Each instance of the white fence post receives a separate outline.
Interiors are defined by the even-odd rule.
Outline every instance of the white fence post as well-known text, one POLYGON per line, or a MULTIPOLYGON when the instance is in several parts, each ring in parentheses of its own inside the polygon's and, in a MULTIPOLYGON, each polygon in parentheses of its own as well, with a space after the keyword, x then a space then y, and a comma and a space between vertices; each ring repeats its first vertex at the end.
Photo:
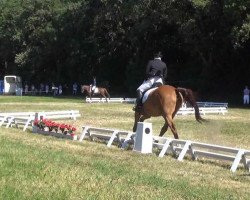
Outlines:
POLYGON ((235 172, 238 167, 239 164, 242 158, 242 157, 244 154, 245 153, 244 150, 239 150, 232 165, 230 170, 231 172, 235 172))
MULTIPOLYGON (((33 133, 37 133, 38 127, 33 124, 32 125, 32 131, 33 133)), ((35 116, 34 121, 38 120, 39 118, 39 113, 35 113, 35 116)))
POLYGON ((167 139, 159 155, 159 157, 163 157, 167 151, 167 150, 169 147, 172 141, 172 139, 167 139))
POLYGON ((109 141, 108 142, 107 147, 111 147, 111 145, 118 133, 119 132, 115 130, 112 135, 109 141))
POLYGON ((152 129, 152 124, 150 123, 142 122, 138 122, 137 124, 137 128, 136 132, 134 148, 133 150, 142 153, 152 153, 153 142, 152 129))
POLYGON ((178 160, 177 158, 178 161, 182 161, 185 155, 190 148, 191 142, 190 141, 186 141, 186 142, 180 154, 179 155, 178 160))
POLYGON ((84 138, 89 128, 87 125, 86 127, 82 128, 82 132, 80 136, 79 140, 81 143, 84 138))

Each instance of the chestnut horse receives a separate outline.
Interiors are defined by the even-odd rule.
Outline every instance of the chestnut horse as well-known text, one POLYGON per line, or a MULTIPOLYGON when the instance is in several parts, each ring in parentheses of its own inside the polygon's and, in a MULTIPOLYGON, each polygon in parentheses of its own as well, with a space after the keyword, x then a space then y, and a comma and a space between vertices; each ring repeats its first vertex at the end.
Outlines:
POLYGON ((163 136, 167 130, 169 126, 173 134, 175 139, 179 138, 173 119, 178 111, 182 107, 183 102, 188 102, 193 108, 194 106, 196 120, 199 122, 205 121, 200 115, 199 109, 194 97, 192 90, 184 88, 176 88, 172 86, 168 85, 163 85, 158 88, 150 93, 147 99, 143 105, 142 109, 140 113, 135 112, 135 119, 133 128, 133 132, 135 132, 137 127, 137 122, 142 122, 146 119, 153 117, 161 116, 165 119, 165 123, 160 132, 159 136, 163 136))
MULTIPOLYGON (((98 95, 105 98, 107 102, 107 98, 110 98, 110 96, 106 88, 98 87, 96 87, 95 89, 95 93, 94 91, 93 96, 96 95, 98 95)), ((89 98, 90 96, 90 100, 92 96, 91 86, 87 85, 81 85, 81 91, 82 93, 86 93, 89 98)))

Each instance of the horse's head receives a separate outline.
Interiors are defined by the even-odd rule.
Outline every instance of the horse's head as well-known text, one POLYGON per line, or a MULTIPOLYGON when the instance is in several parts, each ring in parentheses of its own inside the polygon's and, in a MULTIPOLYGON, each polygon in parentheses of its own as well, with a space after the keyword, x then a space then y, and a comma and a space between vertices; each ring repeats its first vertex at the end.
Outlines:
POLYGON ((88 92, 89 90, 89 86, 87 85, 81 85, 81 93, 84 93, 85 91, 88 92))

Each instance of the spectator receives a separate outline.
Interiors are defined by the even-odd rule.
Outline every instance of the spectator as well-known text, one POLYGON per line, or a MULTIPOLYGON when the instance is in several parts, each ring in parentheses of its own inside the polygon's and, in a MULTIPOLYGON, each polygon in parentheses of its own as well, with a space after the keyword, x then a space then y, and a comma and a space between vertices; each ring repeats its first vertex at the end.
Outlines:
POLYGON ((56 96, 58 92, 58 87, 55 86, 53 82, 52 84, 52 90, 53 96, 56 96))
POLYGON ((248 86, 245 86, 245 89, 243 91, 243 103, 244 105, 249 104, 249 96, 250 90, 249 92, 248 86))
POLYGON ((69 88, 67 84, 64 84, 63 86, 64 90, 64 94, 69 94, 69 88))
POLYGON ((76 95, 77 93, 77 84, 75 82, 73 85, 73 95, 76 95))
POLYGON ((47 83, 45 86, 45 92, 47 96, 49 92, 49 85, 47 83))
POLYGON ((62 85, 60 84, 58 88, 58 94, 61 95, 62 95, 62 85))
POLYGON ((26 82, 24 92, 26 96, 28 93, 28 84, 26 82))
POLYGON ((42 82, 40 85, 39 93, 41 96, 42 92, 44 92, 44 84, 42 82))
POLYGON ((33 83, 31 86, 31 91, 32 95, 35 95, 35 87, 33 83))

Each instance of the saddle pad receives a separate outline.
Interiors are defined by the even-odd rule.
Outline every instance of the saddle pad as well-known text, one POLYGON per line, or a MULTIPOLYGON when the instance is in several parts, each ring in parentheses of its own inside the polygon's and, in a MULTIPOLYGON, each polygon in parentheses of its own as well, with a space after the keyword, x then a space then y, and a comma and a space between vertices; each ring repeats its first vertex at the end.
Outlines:
POLYGON ((95 88, 94 91, 95 95, 97 93, 99 93, 99 89, 97 88, 95 88))
POLYGON ((150 89, 144 93, 142 100, 142 104, 143 103, 147 100, 149 94, 158 88, 159 87, 155 87, 155 88, 150 89))

